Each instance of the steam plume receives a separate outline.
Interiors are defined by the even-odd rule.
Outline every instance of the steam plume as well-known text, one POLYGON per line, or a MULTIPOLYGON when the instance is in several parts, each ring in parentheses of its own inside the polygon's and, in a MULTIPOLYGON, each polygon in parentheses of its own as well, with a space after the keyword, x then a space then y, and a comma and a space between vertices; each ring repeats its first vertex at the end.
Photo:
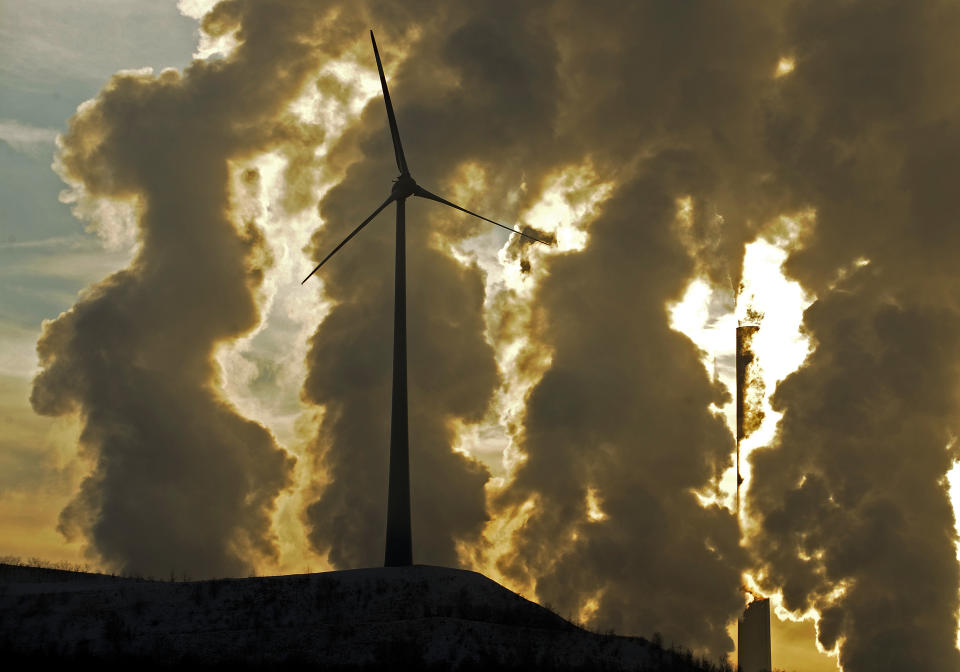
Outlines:
POLYGON ((956 226, 957 194, 948 177, 960 170, 960 125, 955 90, 944 83, 960 62, 954 39, 960 27, 960 6, 936 1, 909 3, 794 3, 785 17, 785 39, 795 57, 795 70, 781 79, 782 91, 773 102, 765 131, 782 180, 796 201, 816 210, 817 223, 804 248, 793 251, 786 269, 819 297, 805 312, 804 325, 816 348, 806 365, 780 385, 772 401, 784 415, 776 445, 754 452, 749 504, 761 527, 752 544, 766 589, 782 589, 786 608, 802 611, 814 607, 822 614, 818 635, 824 648, 838 647, 845 672, 907 669, 956 670, 960 665, 956 644, 958 599, 955 525, 944 478, 956 456, 960 314, 956 300, 960 235, 956 226))
POLYGON ((63 139, 58 159, 62 177, 92 198, 136 202, 139 245, 131 265, 87 289, 71 309, 46 325, 37 347, 43 369, 34 382, 31 401, 38 412, 53 415, 78 412, 83 422, 81 445, 97 464, 74 501, 60 514, 62 531, 87 535, 93 550, 112 566, 125 571, 156 575, 182 571, 194 576, 247 574, 257 556, 275 553, 269 519, 276 494, 287 485, 291 462, 264 427, 243 418, 219 395, 212 353, 217 344, 252 329, 258 318, 254 295, 270 256, 255 223, 235 221, 230 212, 229 175, 231 164, 264 150, 302 143, 309 135, 285 111, 285 105, 298 93, 322 53, 313 38, 320 12, 295 11, 288 2, 222 2, 205 19, 208 33, 236 32, 240 44, 226 60, 193 62, 184 72, 116 74, 96 98, 80 107, 63 139))
POLYGON ((535 505, 513 537, 514 551, 501 556, 500 570, 521 582, 533 582, 538 596, 569 614, 585 614, 592 626, 648 635, 654 633, 716 655, 733 648, 725 628, 743 607, 739 576, 747 561, 739 545, 736 520, 726 508, 702 505, 694 492, 710 490, 731 459, 734 438, 708 405, 723 403, 727 393, 711 383, 695 345, 669 328, 665 305, 679 298, 690 279, 703 272, 720 286, 739 281, 738 255, 754 224, 751 202, 735 195, 762 188, 765 158, 751 121, 760 116, 762 93, 770 87, 769 64, 776 61, 776 25, 771 16, 740 3, 625 3, 597 13, 566 2, 551 17, 562 58, 564 91, 574 103, 564 110, 559 142, 574 147, 615 184, 613 195, 590 226, 587 248, 578 254, 553 258, 534 301, 543 315, 535 338, 553 353, 552 365, 530 395, 526 423, 517 439, 526 458, 497 502, 501 512, 516 511, 524 501, 535 505), (688 196, 693 208, 688 231, 679 231, 676 202, 688 196))
MULTIPOLYGON (((509 223, 539 199, 546 177, 570 165, 589 165, 613 194, 590 225, 584 252, 549 257, 534 249, 511 250, 540 284, 530 305, 497 298, 484 316, 483 273, 451 252, 487 226, 413 200, 408 211, 411 443, 417 562, 455 564, 458 542, 475 549, 484 522, 530 506, 500 558, 502 572, 572 616, 591 603, 590 624, 667 638, 719 654, 730 646, 723 627, 741 610, 740 573, 746 564, 730 512, 698 501, 728 464, 734 440, 708 406, 722 400, 689 340, 669 329, 664 307, 699 273, 721 286, 737 285, 743 246, 765 222, 783 213, 814 208, 817 226, 792 253, 786 270, 817 297, 804 322, 816 348, 806 366, 782 384, 773 401, 785 419, 774 445, 754 451, 749 510, 757 531, 749 546, 762 588, 782 592, 788 609, 819 609, 822 645, 839 647, 845 670, 958 669, 956 532, 943 478, 956 456, 960 319, 955 188, 960 140, 955 87, 960 9, 948 2, 629 2, 592 7, 573 2, 455 5, 226 0, 203 21, 209 36, 237 33, 231 55, 175 73, 119 75, 73 119, 59 158, 64 177, 97 198, 136 201, 140 239, 133 265, 91 288, 43 333, 32 403, 43 414, 81 413, 84 444, 98 465, 62 518, 64 530, 81 530, 106 560, 130 571, 163 574, 190 557, 193 575, 244 573, 257 553, 272 553, 268 517, 275 494, 288 482, 289 463, 265 429, 238 416, 218 395, 212 349, 257 324, 255 292, 269 255, 256 227, 230 216, 230 165, 272 148, 292 158, 285 204, 292 211, 314 201, 308 165, 322 130, 295 121, 286 108, 321 63, 363 41, 372 16, 383 25, 384 55, 409 161, 427 187, 463 189, 457 200, 509 223), (530 394, 525 422, 511 430, 524 460, 491 504, 485 503, 486 468, 454 450, 457 425, 482 421, 501 383, 531 372, 498 371, 483 329, 490 323, 491 339, 527 338, 530 361, 551 367, 530 394), (694 213, 688 232, 676 231, 676 203, 688 196, 694 213), (789 54, 793 70, 775 68, 789 54)), ((313 544, 340 567, 380 563, 385 512, 393 224, 383 215, 323 270, 323 288, 335 306, 312 338, 303 399, 326 408, 313 445, 324 483, 306 514, 313 544)), ((325 223, 311 251, 321 256, 372 209, 395 173, 381 102, 376 98, 327 155, 345 176, 319 203, 325 223)))

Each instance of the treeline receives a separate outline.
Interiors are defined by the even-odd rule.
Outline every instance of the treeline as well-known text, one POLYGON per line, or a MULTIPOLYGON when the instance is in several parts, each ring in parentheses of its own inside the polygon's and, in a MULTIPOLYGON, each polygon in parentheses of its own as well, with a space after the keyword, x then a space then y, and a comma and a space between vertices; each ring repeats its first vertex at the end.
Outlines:
POLYGON ((36 557, 32 557, 24 559, 19 556, 9 555, 4 555, 0 557, 0 564, 22 567, 89 573, 100 573, 99 569, 85 563, 82 564, 68 561, 51 561, 36 557))

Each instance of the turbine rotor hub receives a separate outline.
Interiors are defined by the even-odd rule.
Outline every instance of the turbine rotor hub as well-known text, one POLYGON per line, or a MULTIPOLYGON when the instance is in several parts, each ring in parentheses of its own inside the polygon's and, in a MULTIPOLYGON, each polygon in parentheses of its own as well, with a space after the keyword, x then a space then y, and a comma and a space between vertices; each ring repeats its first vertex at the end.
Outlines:
POLYGON ((408 197, 414 195, 417 185, 415 181, 409 173, 402 173, 394 182, 391 193, 394 198, 399 199, 408 197))

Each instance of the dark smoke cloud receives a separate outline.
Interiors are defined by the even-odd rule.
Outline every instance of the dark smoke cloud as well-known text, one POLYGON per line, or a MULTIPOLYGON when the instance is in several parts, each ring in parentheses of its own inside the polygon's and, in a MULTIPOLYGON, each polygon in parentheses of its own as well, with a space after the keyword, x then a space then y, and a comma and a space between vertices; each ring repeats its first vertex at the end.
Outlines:
MULTIPOLYGON (((229 161, 240 161, 263 150, 287 147, 292 154, 320 138, 319 129, 301 126, 283 111, 324 54, 315 36, 321 12, 304 2, 222 2, 203 24, 211 35, 236 29, 240 45, 227 59, 194 63, 182 73, 116 74, 92 103, 85 104, 71 120, 58 157, 63 177, 96 198, 137 200, 140 246, 131 265, 87 289, 74 307, 46 326, 37 347, 43 369, 35 380, 31 400, 37 412, 54 415, 78 411, 83 422, 81 445, 97 464, 74 500, 61 514, 61 530, 86 535, 94 551, 108 564, 129 572, 160 575, 173 570, 197 576, 240 575, 249 572, 256 557, 276 554, 269 520, 277 493, 288 484, 291 461, 265 428, 240 416, 218 393, 214 346, 250 330, 259 320, 254 295, 270 255, 254 222, 234 222, 230 215, 229 161)), ((248 173, 247 187, 256 188, 256 176, 248 173)))
POLYGON ((700 506, 694 491, 704 489, 729 462, 733 439, 721 418, 707 412, 710 402, 722 402, 723 392, 712 386, 694 345, 667 325, 664 303, 680 296, 695 265, 672 231, 677 208, 671 194, 687 185, 671 183, 693 157, 661 156, 613 197, 591 229, 591 243, 585 252, 552 261, 550 278, 537 296, 548 317, 540 336, 555 349, 552 366, 530 396, 523 446, 528 457, 503 497, 512 505, 531 495, 536 498, 535 512, 515 536, 517 554, 501 563, 508 574, 535 579, 537 595, 567 613, 576 614, 588 596, 600 594, 595 624, 631 632, 661 632, 672 640, 720 652, 730 647, 724 628, 743 603, 739 590, 742 562, 735 520, 725 508, 700 506), (588 520, 587 489, 595 489, 605 520, 588 520))
POLYGON ((946 2, 795 3, 785 17, 785 40, 795 56, 797 66, 772 104, 765 131, 778 165, 777 177, 796 203, 815 208, 817 223, 804 248, 791 254, 786 269, 819 297, 804 315, 804 325, 816 349, 804 366, 779 386, 773 403, 784 415, 776 444, 755 454, 749 505, 761 527, 752 544, 768 589, 782 588, 787 608, 820 610, 820 641, 827 649, 838 644, 844 670, 960 669, 957 647, 958 576, 955 527, 944 478, 957 454, 960 315, 956 299, 960 234, 956 225, 957 192, 951 178, 960 168, 960 123, 957 90, 950 83, 960 64, 955 38, 960 27, 960 6, 946 2))
POLYGON ((744 244, 752 239, 768 214, 767 203, 781 203, 783 189, 771 181, 763 135, 757 132, 766 114, 766 101, 775 91, 771 75, 780 53, 779 12, 783 2, 756 3, 746 2, 675 2, 654 1, 611 3, 596 12, 575 3, 562 3, 550 18, 561 53, 563 94, 568 104, 562 117, 563 142, 576 143, 581 153, 594 159, 598 171, 622 180, 638 160, 662 151, 683 150, 694 153, 704 190, 690 195, 698 202, 687 243, 696 251, 698 268, 720 287, 737 287, 744 244))
MULTIPOLYGON (((247 572, 251 554, 272 552, 268 520, 274 496, 288 481, 289 463, 265 429, 238 416, 215 392, 212 348, 251 329, 258 321, 254 294, 267 257, 256 226, 230 220, 228 164, 277 148, 290 159, 282 205, 291 212, 312 205, 319 172, 344 176, 318 205, 326 224, 314 237, 312 255, 322 256, 385 198, 396 171, 381 97, 373 98, 319 167, 310 164, 323 130, 295 122, 285 106, 307 83, 343 100, 336 81, 314 74, 325 60, 366 45, 366 28, 377 29, 409 162, 421 184, 450 197, 469 163, 486 181, 466 205, 509 224, 538 199, 550 174, 588 163, 613 194, 591 224, 585 251, 548 257, 514 240, 509 251, 541 281, 531 307, 507 292, 484 303, 482 272, 453 258, 449 249, 488 225, 416 199, 407 206, 411 469, 416 562, 457 564, 459 541, 475 549, 486 520, 535 502, 499 568, 569 615, 596 599, 592 625, 664 637, 715 654, 731 648, 724 628, 741 610, 740 572, 748 566, 731 512, 697 502, 729 464, 734 439, 708 406, 723 400, 690 340, 669 329, 666 307, 698 273, 724 288, 738 286, 743 247, 770 218, 814 207, 817 223, 786 267, 817 298, 804 323, 817 349, 805 367, 782 384, 774 402, 785 418, 775 445, 755 452, 749 506, 759 530, 749 546, 764 589, 783 592, 788 608, 820 610, 822 643, 839 645, 846 670, 958 669, 955 643, 958 583, 954 526, 944 481, 957 428, 958 234, 953 183, 960 149, 957 88, 959 8, 948 2, 683 2, 434 4, 227 0, 203 21, 208 34, 236 33, 241 46, 225 60, 193 64, 184 74, 120 75, 73 119, 61 156, 65 176, 98 197, 139 199, 141 247, 134 264, 92 288, 44 332, 32 403, 40 413, 82 412, 84 445, 98 466, 63 517, 64 527, 84 530, 101 556, 131 570, 160 574, 183 565, 195 575, 247 572), (526 460, 491 504, 485 501, 486 468, 453 448, 457 423, 484 419, 502 381, 531 371, 499 371, 483 330, 490 324, 492 341, 529 337, 524 361, 535 371, 550 351, 551 367, 530 394, 525 425, 511 429, 526 460), (690 197, 693 218, 678 229, 677 199, 690 197), (790 55, 795 72, 774 80, 776 60, 790 55)), ((305 514, 312 544, 339 567, 382 562, 389 418, 393 259, 392 207, 322 269, 324 292, 336 303, 311 340, 303 399, 326 408, 312 447, 325 482, 305 514)))
MULTIPOLYGON (((703 508, 692 491, 709 490, 730 459, 733 438, 707 406, 724 398, 699 364, 699 354, 686 338, 669 330, 665 304, 678 298, 692 276, 705 271, 717 284, 737 286, 742 248, 766 215, 747 194, 780 204, 784 188, 771 182, 762 133, 766 99, 776 93, 772 73, 780 54, 774 4, 760 12, 753 3, 647 3, 606 4, 600 11, 571 3, 486 6, 482 13, 447 9, 424 26, 390 81, 408 157, 417 178, 438 192, 466 161, 485 169, 487 188, 475 207, 505 220, 538 198, 547 176, 571 164, 590 162, 617 195, 592 228, 585 253, 549 262, 549 277, 537 297, 537 342, 554 352, 552 368, 533 393, 521 447, 528 459, 493 508, 499 515, 532 497, 539 503, 501 566, 518 583, 535 582, 538 596, 573 614, 592 596, 598 600, 595 624, 648 634, 655 630, 701 649, 722 652, 731 647, 724 629, 741 608, 740 571, 745 565, 733 516, 723 508, 703 508), (683 236, 675 227, 677 198, 692 196, 695 215, 683 236), (586 524, 586 493, 596 491, 607 519, 586 524), (518 202, 505 197, 523 181, 529 186, 518 202)), ((314 544, 338 565, 379 563, 384 525, 389 383, 393 227, 387 212, 323 270, 327 294, 339 303, 314 336, 304 398, 328 408, 316 445, 330 481, 307 515, 314 544)), ((456 330, 425 329, 410 342, 411 404, 419 423, 411 425, 415 532, 420 561, 452 561, 456 539, 472 541, 486 518, 481 489, 487 476, 476 464, 450 451, 449 421, 482 418, 497 383, 492 352, 479 336, 482 321, 478 271, 451 263, 444 247, 479 230, 478 223, 412 201, 408 209, 411 293, 411 330, 429 322, 434 292, 457 295, 440 319, 456 330), (462 507, 431 527, 421 516, 456 501, 462 507), (415 376, 433 372, 435 385, 420 388, 415 376), (452 407, 446 389, 465 403, 452 407)), ((395 171, 379 96, 332 155, 358 158, 320 206, 328 225, 315 237, 314 256, 318 259, 380 202, 395 171)), ((383 45, 399 42, 408 24, 394 15, 393 33, 379 33, 383 45)), ((542 262, 514 241, 511 249, 525 269, 542 262)), ((496 314, 490 317, 498 332, 530 323, 496 314)), ((515 301, 499 297, 492 310, 515 310, 515 301)))
POLYGON ((777 54, 775 21, 753 3, 645 3, 606 5, 598 12, 574 3, 560 4, 550 17, 561 56, 564 107, 558 141, 573 147, 616 187, 589 230, 589 243, 582 253, 552 259, 535 301, 543 316, 535 337, 553 352, 552 366, 531 394, 520 444, 527 458, 497 503, 507 511, 532 497, 536 508, 514 536, 515 553, 501 559, 500 569, 520 581, 535 581, 537 596, 574 615, 593 597, 597 602, 591 625, 648 635, 658 630, 669 639, 718 655, 733 648, 725 629, 742 608, 741 573, 746 565, 734 516, 724 507, 701 505, 694 491, 709 491, 730 461, 734 440, 723 421, 707 409, 711 403, 723 404, 727 393, 711 382, 691 341, 669 328, 666 303, 679 299, 692 277, 703 272, 722 287, 738 282, 742 246, 758 223, 746 193, 766 193, 763 145, 753 125, 762 118, 762 101, 770 93, 777 54), (694 209, 685 229, 678 221, 678 200, 689 196, 694 209), (606 518, 591 520, 588 496, 594 496, 606 518))

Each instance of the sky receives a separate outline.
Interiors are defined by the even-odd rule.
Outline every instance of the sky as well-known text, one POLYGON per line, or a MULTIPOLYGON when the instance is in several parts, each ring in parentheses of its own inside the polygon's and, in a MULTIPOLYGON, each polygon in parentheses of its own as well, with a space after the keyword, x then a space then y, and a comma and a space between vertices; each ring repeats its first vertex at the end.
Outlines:
POLYGON ((85 3, 0 1, 0 343, 0 553, 152 576, 242 576, 380 565, 385 524, 394 240, 385 211, 304 286, 299 280, 387 196, 396 170, 368 34, 375 29, 408 162, 423 186, 484 215, 556 239, 549 249, 423 199, 407 202, 407 242, 410 428, 414 562, 474 568, 588 626, 673 641, 715 658, 733 652, 736 619, 752 592, 772 599, 773 666, 790 670, 956 670, 960 572, 951 479, 959 482, 960 365, 955 176, 960 149, 960 95, 955 90, 960 5, 952 1, 576 2, 403 3, 302 0, 97 0, 85 3), (764 416, 742 446, 741 510, 735 511, 733 408, 734 330, 739 321, 756 323, 757 399, 764 416))

